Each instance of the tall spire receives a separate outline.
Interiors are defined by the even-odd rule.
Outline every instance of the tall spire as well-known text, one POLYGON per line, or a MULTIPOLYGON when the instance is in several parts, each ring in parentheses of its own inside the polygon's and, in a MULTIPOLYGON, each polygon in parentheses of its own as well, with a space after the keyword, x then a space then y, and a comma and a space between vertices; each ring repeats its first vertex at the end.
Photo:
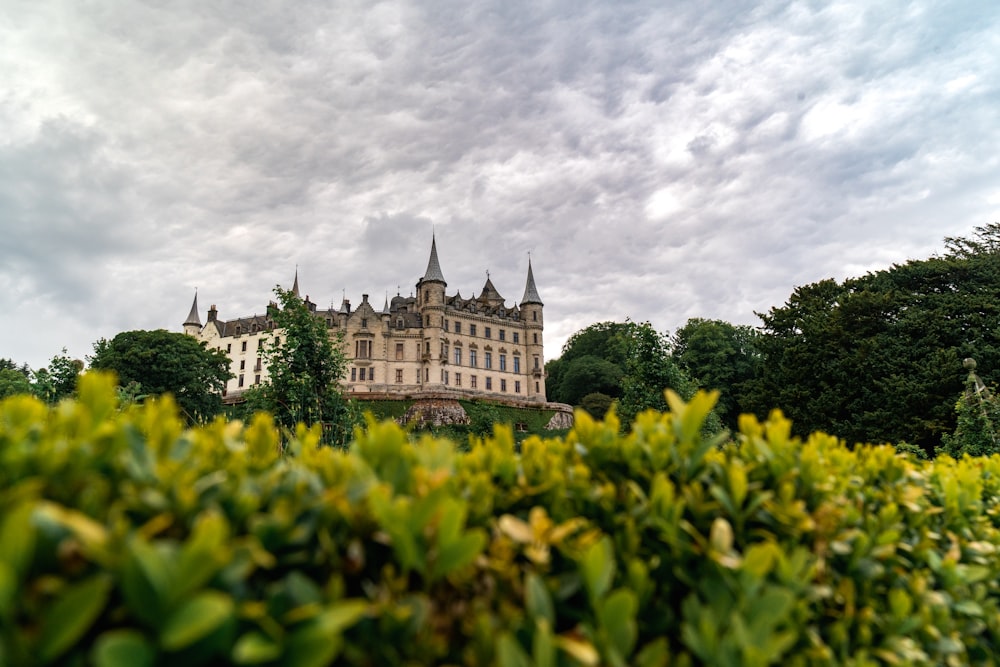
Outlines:
POLYGON ((182 326, 197 326, 200 330, 201 324, 198 310, 197 297, 197 290, 196 290, 192 306, 189 314, 182 326))
POLYGON ((296 297, 300 297, 300 293, 299 289, 298 280, 297 266, 296 264, 295 275, 292 289, 291 291, 296 297))
POLYGON ((430 256, 427 268, 421 281, 438 281, 444 283, 446 282, 443 276, 438 259, 436 248, 436 239, 432 233, 432 244, 430 256))
POLYGON ((543 305, 537 290, 534 279, 532 269, 530 257, 529 256, 529 261, 527 277, 525 290, 521 301, 521 305, 530 304, 534 304, 543 305))

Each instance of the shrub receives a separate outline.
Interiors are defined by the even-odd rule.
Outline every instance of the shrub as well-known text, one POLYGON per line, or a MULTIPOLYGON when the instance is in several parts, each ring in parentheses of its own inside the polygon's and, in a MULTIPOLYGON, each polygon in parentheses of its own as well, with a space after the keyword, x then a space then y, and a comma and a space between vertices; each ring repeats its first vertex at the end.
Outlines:
POLYGON ((185 429, 170 398, 117 411, 112 383, 102 376, 85 375, 76 400, 50 409, 29 396, 0 402, 0 664, 502 665, 764 665, 991 664, 999 651, 998 573, 1000 457, 918 461, 887 446, 847 448, 834 437, 815 433, 803 442, 790 436, 790 424, 776 411, 764 424, 746 415, 732 441, 701 437, 701 428, 715 397, 699 392, 688 404, 669 394, 669 413, 642 412, 624 436, 613 413, 602 423, 578 411, 576 427, 563 438, 527 438, 515 453, 511 429, 500 427, 462 454, 447 440, 426 435, 414 441, 396 424, 370 421, 346 452, 319 446, 320 432, 300 426, 284 452, 270 417, 185 429))

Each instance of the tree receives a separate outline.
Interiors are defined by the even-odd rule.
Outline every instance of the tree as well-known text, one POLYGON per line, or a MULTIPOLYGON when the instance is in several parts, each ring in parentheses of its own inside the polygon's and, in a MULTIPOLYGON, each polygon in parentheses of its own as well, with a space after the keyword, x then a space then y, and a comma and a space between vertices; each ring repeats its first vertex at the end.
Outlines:
POLYGON ((549 400, 577 406, 585 395, 596 392, 606 394, 614 398, 621 396, 621 379, 624 374, 626 340, 624 335, 628 328, 626 324, 607 321, 593 324, 573 334, 564 345, 560 357, 546 364, 547 379, 546 384, 549 400))
MULTIPOLYGON (((221 411, 221 395, 226 383, 232 376, 227 355, 220 350, 207 349, 206 344, 184 334, 161 330, 139 330, 120 333, 110 340, 101 339, 94 344, 94 355, 89 358, 91 369, 115 371, 120 387, 129 387, 131 383, 137 383, 145 395, 172 394, 190 422, 203 422, 211 419, 221 411)), ((132 384, 133 394, 140 390, 132 384)))
POLYGON ((18 369, 3 366, 0 370, 0 399, 15 395, 32 393, 32 385, 26 376, 18 369))
POLYGON ((962 363, 969 371, 965 388, 956 405, 956 427, 954 433, 945 435, 942 439, 942 445, 935 451, 958 458, 966 454, 973 456, 988 456, 1000 452, 1000 434, 997 429, 1000 424, 1000 403, 975 372, 976 362, 969 357, 962 363))
POLYGON ((310 425, 319 423, 324 425, 324 442, 346 445, 357 422, 357 413, 343 395, 340 384, 346 373, 347 361, 342 349, 343 334, 339 333, 335 345, 323 320, 315 316, 298 296, 278 286, 274 289, 279 304, 272 309, 271 315, 280 334, 271 338, 263 353, 269 373, 268 382, 246 391, 247 405, 252 410, 265 409, 273 414, 277 423, 290 429, 300 422, 310 425))
MULTIPOLYGON (((626 362, 622 396, 619 402, 619 413, 624 424, 630 424, 640 412, 650 409, 666 412, 670 411, 664 393, 667 388, 672 389, 685 400, 690 400, 697 387, 672 358, 668 339, 647 322, 639 323, 629 322, 627 326, 625 342, 626 362)), ((705 430, 712 433, 724 430, 721 422, 714 412, 706 419, 705 430)))
POLYGON ((748 384, 759 375, 761 368, 761 354, 759 348, 760 333, 752 327, 734 325, 724 321, 692 318, 673 335, 671 356, 699 388, 719 390, 721 394, 715 409, 725 425, 735 430, 740 413, 750 411, 744 405, 750 402, 746 395, 748 384))
POLYGON ((80 360, 71 359, 67 354, 67 350, 63 347, 62 354, 53 356, 47 368, 41 368, 33 373, 33 392, 47 403, 52 404, 75 395, 77 383, 85 364, 80 360))
POLYGON ((761 315, 764 325, 760 344, 764 357, 761 375, 753 384, 754 409, 759 415, 778 406, 793 420, 798 434, 822 429, 853 442, 908 442, 932 453, 945 435, 955 430, 954 398, 962 389, 961 359, 975 356, 986 369, 1000 368, 1000 301, 1000 255, 982 234, 1000 232, 991 225, 972 239, 947 239, 950 255, 907 263, 839 283, 829 279, 796 289, 786 304, 761 315))

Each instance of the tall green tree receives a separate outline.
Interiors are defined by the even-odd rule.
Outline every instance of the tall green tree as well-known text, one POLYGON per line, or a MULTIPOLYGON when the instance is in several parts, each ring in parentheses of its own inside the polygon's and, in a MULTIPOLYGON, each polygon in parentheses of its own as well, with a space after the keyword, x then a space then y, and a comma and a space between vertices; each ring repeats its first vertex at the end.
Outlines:
POLYGON ((553 401, 579 406, 584 396, 593 393, 600 393, 616 398, 621 396, 622 390, 621 382, 625 368, 628 324, 607 321, 593 324, 573 334, 563 346, 561 356, 546 363, 546 385, 548 398, 553 401))
POLYGON ((764 335, 760 341, 765 360, 760 378, 754 382, 755 411, 762 414, 772 407, 781 407, 792 420, 798 433, 822 429, 853 442, 909 442, 931 453, 955 427, 954 398, 963 388, 962 358, 975 357, 985 369, 1000 369, 1000 258, 991 239, 999 231, 993 226, 978 229, 971 239, 947 239, 948 255, 913 261, 839 283, 830 279, 796 289, 786 304, 762 315, 764 335))
POLYGON ((315 316, 296 294, 279 286, 274 289, 278 303, 271 313, 277 334, 271 337, 263 352, 269 375, 267 382, 246 391, 247 407, 253 410, 263 409, 272 413, 277 423, 290 429, 300 422, 310 425, 323 424, 325 442, 342 445, 349 441, 357 418, 356 411, 343 394, 340 382, 346 376, 347 360, 342 349, 343 334, 339 332, 335 340, 331 337, 324 320, 315 316))
POLYGON ((699 388, 720 391, 720 396, 716 408, 717 414, 728 428, 735 430, 740 413, 749 411, 750 399, 746 396, 750 384, 761 372, 762 358, 759 346, 760 332, 753 328, 743 325, 734 325, 724 321, 692 318, 673 335, 671 356, 699 388))
POLYGON ((32 389, 34 393, 48 403, 53 404, 65 398, 71 397, 75 394, 79 377, 84 368, 83 361, 70 358, 67 354, 67 350, 63 348, 62 353, 53 357, 50 361, 48 366, 33 372, 33 378, 32 389))
POLYGON ((10 396, 24 394, 32 394, 32 386, 28 378, 19 370, 8 367, 0 367, 0 399, 6 398, 10 396))
POLYGON ((89 359, 91 369, 115 371, 120 387, 130 386, 146 395, 172 394, 189 421, 193 423, 210 420, 221 411, 221 395, 227 381, 232 375, 229 369, 230 362, 226 354, 220 350, 208 349, 205 344, 188 335, 164 330, 138 330, 120 333, 110 340, 101 339, 94 344, 94 354, 89 359))
MULTIPOLYGON (((624 424, 630 424, 640 412, 649 409, 669 411, 664 391, 671 388, 685 400, 690 400, 698 387, 673 359, 668 337, 654 329, 649 322, 638 323, 628 322, 625 334, 626 365, 623 380, 623 392, 619 402, 619 414, 624 424)), ((714 412, 706 419, 705 430, 712 433, 723 431, 723 424, 714 412)))

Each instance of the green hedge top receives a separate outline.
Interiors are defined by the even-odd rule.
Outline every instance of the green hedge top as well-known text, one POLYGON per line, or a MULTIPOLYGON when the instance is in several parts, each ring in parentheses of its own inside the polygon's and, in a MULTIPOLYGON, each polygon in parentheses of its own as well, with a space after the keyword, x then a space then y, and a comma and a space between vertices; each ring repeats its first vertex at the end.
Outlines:
POLYGON ((670 413, 642 413, 624 437, 613 414, 601 423, 578 411, 575 428, 563 439, 528 438, 517 453, 505 427, 461 453, 451 441, 425 436, 415 442, 398 425, 370 421, 347 452, 318 447, 319 432, 300 427, 285 447, 269 416, 185 430, 170 399, 118 412, 110 378, 89 374, 81 379, 79 400, 50 408, 23 396, 0 402, 0 665, 328 665, 768 665, 992 664, 1000 651, 998 490, 1000 457, 918 462, 886 446, 849 449, 831 435, 815 434, 803 442, 790 437, 789 423, 776 412, 763 424, 744 416, 737 435, 704 440, 699 429, 715 398, 701 393, 688 404, 669 394, 670 413))

